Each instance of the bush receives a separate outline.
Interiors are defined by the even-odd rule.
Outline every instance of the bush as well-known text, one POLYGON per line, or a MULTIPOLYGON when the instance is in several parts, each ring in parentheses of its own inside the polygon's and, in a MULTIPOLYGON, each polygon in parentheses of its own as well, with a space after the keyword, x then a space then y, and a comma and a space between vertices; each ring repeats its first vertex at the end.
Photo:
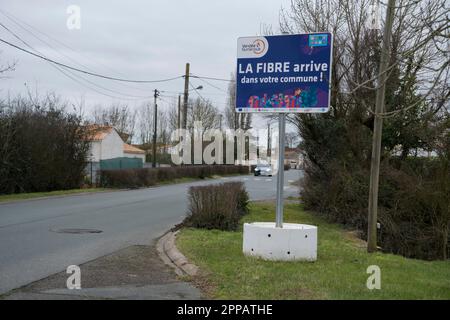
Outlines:
POLYGON ((27 192, 40 192, 80 188, 83 183, 86 158, 89 148, 89 144, 85 139, 85 133, 79 116, 66 112, 62 103, 52 95, 43 100, 35 102, 20 98, 10 101, 0 103, 0 194, 5 194, 27 192))
POLYGON ((100 170, 99 174, 100 178, 99 184, 103 187, 122 188, 135 188, 151 186, 159 182, 164 182, 171 181, 182 178, 195 178, 202 179, 216 175, 239 174, 244 174, 248 173, 248 166, 224 165, 194 165, 192 166, 166 167, 160 168, 146 168, 136 169, 114 170, 100 170))
MULTIPOLYGON (((380 175, 378 217, 381 227, 378 233, 378 243, 384 251, 402 255, 408 257, 431 260, 448 258, 449 225, 450 217, 449 209, 450 201, 450 176, 448 167, 442 166, 437 159, 433 163, 428 159, 423 159, 423 164, 416 158, 411 166, 404 163, 402 167, 397 168, 387 161, 382 163, 380 175)), ((301 195, 307 209, 312 209, 329 220, 360 230, 363 238, 367 238, 367 202, 369 191, 369 169, 358 167, 347 168, 336 165, 335 169, 331 164, 327 170, 335 173, 327 178, 309 168, 302 182, 301 195)))
POLYGON ((125 169, 123 170, 102 170, 100 176, 100 185, 104 187, 123 188, 135 188, 154 185, 156 182, 156 173, 146 169, 125 169))
MULTIPOLYGON (((386 120, 383 130, 382 152, 380 170, 378 209, 378 220, 382 226, 378 232, 377 243, 383 251, 421 259, 447 259, 450 240, 449 234, 450 174, 450 134, 448 130, 450 119, 440 121, 432 126, 428 121, 422 124, 409 122, 402 123, 406 116, 386 120), (401 135, 396 131, 413 126, 421 132, 420 143, 416 144, 409 140, 410 134, 401 135), (423 150, 434 151, 432 156, 424 157, 423 150)), ((332 221, 344 224, 350 228, 359 230, 364 240, 367 236, 368 202, 373 120, 359 113, 364 109, 353 103, 347 106, 342 104, 339 111, 314 116, 296 115, 296 123, 302 137, 301 148, 304 158, 304 176, 301 187, 301 196, 306 209, 314 211, 332 221)), ((408 119, 414 115, 408 114, 408 119)))
POLYGON ((236 230, 242 216, 248 213, 248 195, 242 182, 229 182, 220 184, 204 186, 191 187, 188 192, 189 202, 189 210, 187 218, 183 222, 184 226, 199 228, 224 230, 231 231, 236 230))
POLYGON ((411 257, 416 257, 429 260, 438 258, 446 260, 449 256, 448 251, 450 220, 450 172, 448 166, 444 166, 436 159, 433 164, 429 159, 424 159, 422 166, 417 161, 411 166, 407 165, 399 169, 388 167, 383 172, 380 199, 381 212, 379 218, 382 226, 379 243, 389 251, 411 257))

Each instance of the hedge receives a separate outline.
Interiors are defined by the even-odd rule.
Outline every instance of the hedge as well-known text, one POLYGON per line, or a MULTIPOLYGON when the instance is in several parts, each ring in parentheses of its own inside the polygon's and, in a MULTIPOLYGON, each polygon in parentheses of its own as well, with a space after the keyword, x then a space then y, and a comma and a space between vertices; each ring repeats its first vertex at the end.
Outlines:
POLYGON ((99 184, 101 187, 124 188, 136 188, 152 186, 158 183, 170 181, 182 178, 197 178, 202 179, 216 175, 243 174, 249 173, 249 166, 223 165, 194 165, 192 166, 181 166, 173 167, 151 168, 131 169, 121 170, 100 170, 99 175, 99 184))

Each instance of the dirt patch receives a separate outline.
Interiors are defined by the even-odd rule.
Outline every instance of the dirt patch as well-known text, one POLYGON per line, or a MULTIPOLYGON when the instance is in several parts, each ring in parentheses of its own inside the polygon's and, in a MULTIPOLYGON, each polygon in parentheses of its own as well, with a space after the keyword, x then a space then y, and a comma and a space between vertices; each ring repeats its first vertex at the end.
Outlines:
POLYGON ((182 278, 188 281, 202 292, 206 299, 214 299, 217 286, 214 282, 210 280, 211 278, 208 272, 204 270, 200 269, 199 270, 196 276, 190 277, 182 278))
POLYGON ((361 239, 362 233, 361 231, 355 230, 351 230, 353 231, 348 231, 344 232, 344 235, 345 239, 349 240, 359 248, 367 248, 367 243, 365 240, 361 239))

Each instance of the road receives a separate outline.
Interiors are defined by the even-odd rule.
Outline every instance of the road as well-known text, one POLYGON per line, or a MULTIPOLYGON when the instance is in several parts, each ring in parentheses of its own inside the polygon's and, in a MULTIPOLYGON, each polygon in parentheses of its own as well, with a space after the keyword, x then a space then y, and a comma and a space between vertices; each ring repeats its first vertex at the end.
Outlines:
MULTIPOLYGON (((273 199, 276 193, 276 178, 245 176, 239 176, 163 186, 136 190, 77 195, 0 204, 0 294, 25 285, 64 270, 71 264, 78 265, 133 245, 148 245, 177 223, 181 222, 186 212, 188 187, 226 181, 243 180, 252 200, 273 199), (61 229, 94 229, 102 233, 86 233, 82 234, 60 233, 61 229)), ((288 183, 300 178, 301 171, 291 170, 285 172, 285 196, 298 195, 298 189, 288 183)))

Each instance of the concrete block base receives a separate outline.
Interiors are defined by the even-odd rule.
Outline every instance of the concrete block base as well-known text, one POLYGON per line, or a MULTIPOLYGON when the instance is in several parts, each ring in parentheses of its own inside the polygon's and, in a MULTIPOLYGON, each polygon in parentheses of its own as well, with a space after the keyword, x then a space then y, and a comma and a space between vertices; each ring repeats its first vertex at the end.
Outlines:
POLYGON ((282 228, 276 228, 275 223, 267 222, 255 222, 253 223, 245 223, 243 230, 243 251, 245 255, 258 257, 266 260, 285 261, 292 261, 296 260, 313 261, 317 260, 317 227, 311 225, 284 223, 282 228))

